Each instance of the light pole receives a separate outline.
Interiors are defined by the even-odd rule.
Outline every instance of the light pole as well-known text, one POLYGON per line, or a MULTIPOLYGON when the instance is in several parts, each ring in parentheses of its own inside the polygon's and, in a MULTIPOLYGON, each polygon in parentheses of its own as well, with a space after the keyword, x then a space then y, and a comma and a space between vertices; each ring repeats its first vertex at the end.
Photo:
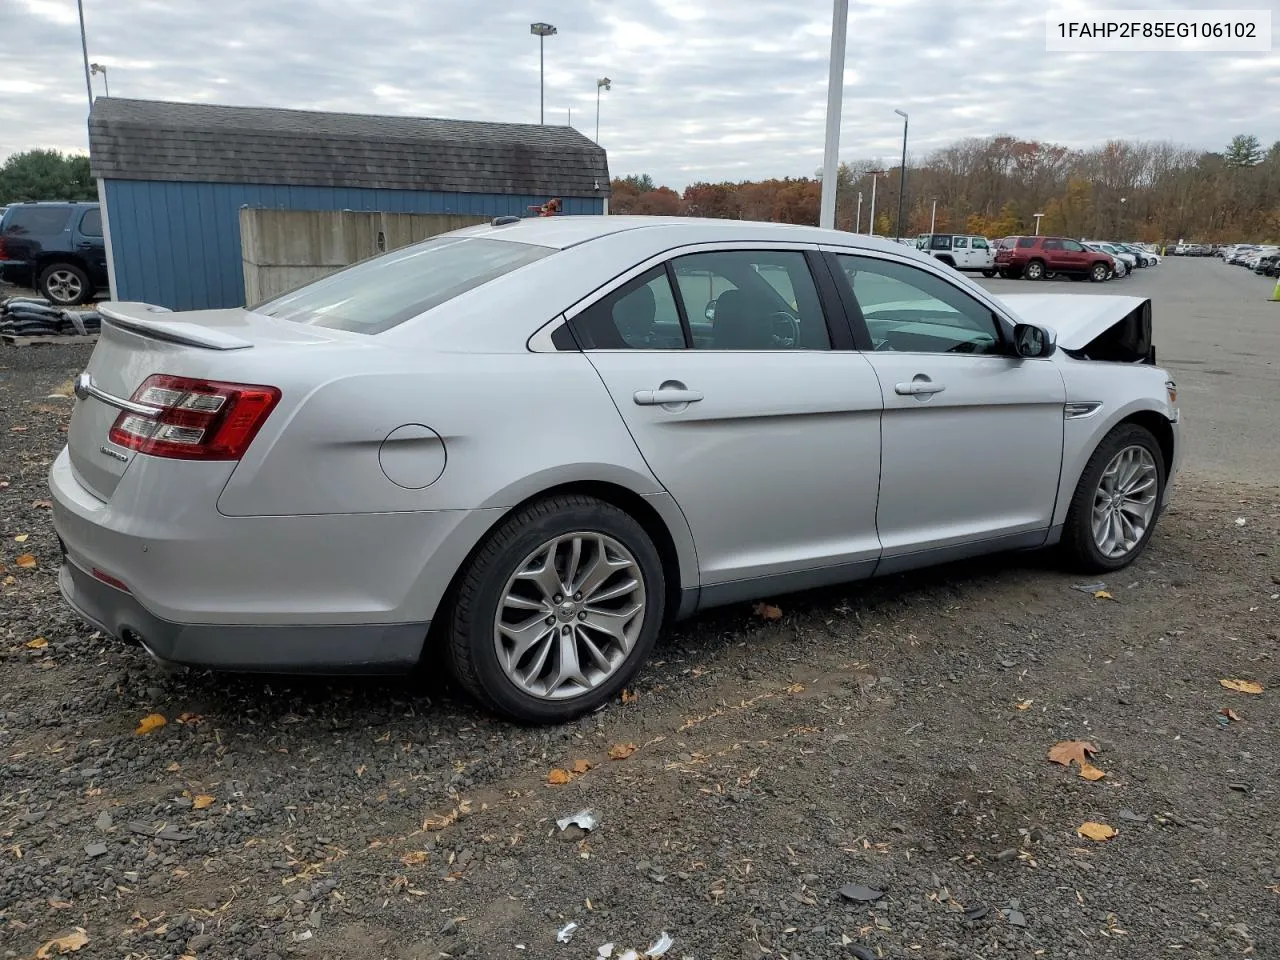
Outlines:
POLYGON ((930 225, 930 234, 934 233, 936 218, 937 196, 932 198, 931 222, 930 225))
POLYGON ((881 172, 879 171, 872 171, 872 185, 870 202, 869 223, 869 229, 868 233, 873 236, 875 235, 875 221, 874 217, 875 211, 877 179, 881 172))
POLYGON ((1122 232, 1124 219, 1124 206, 1127 202, 1127 197, 1121 197, 1119 201, 1121 205, 1121 209, 1119 221, 1120 221, 1117 226, 1117 232, 1118 234, 1122 232))
POLYGON ((596 142, 599 143, 600 110, 601 90, 611 90, 611 79, 607 77, 597 79, 597 98, 596 121, 596 142))
POLYGON ((1032 215, 1035 219, 1035 235, 1039 236, 1040 232, 1040 224, 1041 218, 1045 215, 1042 213, 1036 213, 1032 215))
POLYGON ((863 195, 861 191, 858 191, 857 196, 857 207, 855 233, 860 233, 861 221, 861 210, 863 195))
POLYGON ((91 74, 95 75, 101 73, 104 78, 104 84, 107 97, 110 97, 109 86, 109 81, 106 67, 97 63, 90 64, 91 74))
POLYGON ((92 110, 93 102, 93 96, 87 50, 87 44, 83 6, 83 0, 77 0, 77 4, 80 30, 86 87, 90 111, 92 110))
POLYGON ((838 155, 847 25, 848 0, 834 0, 832 26, 823 174, 820 203, 820 227, 834 230, 837 192, 838 188, 838 155))
POLYGON ((906 191, 906 159, 908 124, 908 113, 895 108, 894 113, 904 117, 904 127, 899 196, 898 210, 897 237, 902 238, 903 216, 903 204, 906 191))
POLYGON ((544 123, 544 45, 546 37, 556 35, 558 29, 549 23, 535 22, 530 25, 531 34, 539 37, 540 75, 540 124, 544 123))

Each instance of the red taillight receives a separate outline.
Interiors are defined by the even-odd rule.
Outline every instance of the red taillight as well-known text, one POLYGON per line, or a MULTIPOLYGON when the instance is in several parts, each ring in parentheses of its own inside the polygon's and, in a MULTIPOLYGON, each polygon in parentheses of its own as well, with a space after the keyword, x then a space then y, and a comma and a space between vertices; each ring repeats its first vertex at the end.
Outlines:
POLYGON ((148 377, 134 393, 130 400, 159 410, 155 416, 125 411, 117 418, 108 435, 113 443, 151 456, 195 460, 239 460, 282 395, 276 387, 200 380, 158 374, 148 377))
POLYGON ((106 584, 126 593, 131 592, 125 583, 119 579, 95 567, 92 570, 93 577, 106 584))
POLYGON ((7 260, 8 258, 6 243, 3 237, 0 237, 0 261, 7 260))

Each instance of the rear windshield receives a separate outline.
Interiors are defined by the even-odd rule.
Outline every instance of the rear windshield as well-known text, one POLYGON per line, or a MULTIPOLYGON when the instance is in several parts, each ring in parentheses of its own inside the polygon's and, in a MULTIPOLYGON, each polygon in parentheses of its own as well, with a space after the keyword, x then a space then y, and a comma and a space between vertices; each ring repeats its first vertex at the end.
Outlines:
POLYGON ((62 231, 68 221, 69 207, 39 207, 33 206, 10 208, 5 218, 4 233, 17 236, 58 234, 62 231))
POLYGON ((438 237, 399 249, 359 263, 251 308, 256 312, 289 321, 335 329, 370 334, 380 333, 459 295, 554 252, 554 248, 509 241, 478 238, 438 237))

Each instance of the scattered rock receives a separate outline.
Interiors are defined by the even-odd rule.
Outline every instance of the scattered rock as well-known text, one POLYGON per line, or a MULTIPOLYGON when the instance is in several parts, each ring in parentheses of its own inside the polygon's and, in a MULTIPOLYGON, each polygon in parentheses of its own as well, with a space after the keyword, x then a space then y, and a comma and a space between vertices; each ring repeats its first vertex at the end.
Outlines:
POLYGON ((875 902, 883 898, 885 891, 858 884, 850 884, 842 886, 839 892, 842 897, 853 902, 875 902))
POLYGON ((91 858, 95 858, 103 856, 109 852, 106 843, 98 843, 92 843, 85 846, 84 850, 87 856, 91 858))
POLYGON ((999 863, 1004 863, 1015 860, 1018 855, 1017 849, 1009 848, 1001 851, 995 855, 995 861, 999 863))
POLYGON ((102 811, 96 819, 94 825, 97 830, 104 832, 111 830, 113 825, 113 820, 110 814, 106 811, 102 811))
POLYGON ((216 942, 216 938, 212 935, 207 933, 203 933, 192 937, 187 941, 187 948, 192 954, 197 954, 205 950, 216 942))

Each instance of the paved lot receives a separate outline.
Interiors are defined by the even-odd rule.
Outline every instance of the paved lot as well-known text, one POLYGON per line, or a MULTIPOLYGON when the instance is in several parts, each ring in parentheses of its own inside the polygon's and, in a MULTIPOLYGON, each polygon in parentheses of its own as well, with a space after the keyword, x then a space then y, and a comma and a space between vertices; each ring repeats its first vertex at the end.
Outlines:
POLYGON ((665 930, 676 939, 668 958, 1113 958, 1270 957, 1280 946, 1280 669, 1280 492, 1275 485, 1275 436, 1261 412, 1275 408, 1276 304, 1260 304, 1265 285, 1213 261, 1171 261, 1125 284, 1062 284, 1072 294, 1148 291, 1155 298, 1159 349, 1179 373, 1197 452, 1147 554, 1096 597, 1049 557, 1007 556, 838 590, 774 598, 782 618, 765 622, 745 604, 685 623, 665 637, 631 697, 571 726, 533 731, 494 722, 456 699, 432 662, 418 681, 318 681, 159 674, 144 657, 74 622, 59 600, 43 476, 61 443, 71 402, 51 396, 86 360, 80 347, 0 349, 0 843, 0 956, 29 958, 54 937, 88 941, 76 958, 171 958, 596 958, 600 944, 644 950, 665 930), (1088 740, 1106 777, 1093 783, 1045 758, 1051 745, 1088 740), (595 831, 558 830, 556 819, 590 806, 600 818, 595 831), (1106 842, 1078 835, 1092 821, 1120 831, 1106 842), (1262 683, 1260 695, 1225 690, 1223 678, 1262 683), (134 731, 152 713, 168 722, 148 734, 134 731), (549 771, 578 769, 566 785, 549 785, 549 771), (581 925, 567 945, 555 936, 570 921, 581 925))
POLYGON ((1153 326, 1159 364, 1171 370, 1178 384, 1185 422, 1188 468, 1201 476, 1276 484, 1280 471, 1280 302, 1268 302, 1276 280, 1258 276, 1240 267, 1225 265, 1219 258, 1166 258, 1158 267, 1137 270, 1131 277, 1100 284, 1058 280, 1040 284, 998 279, 979 281, 995 293, 1058 292, 1086 295, 1124 294, 1150 297, 1153 302, 1153 326))

